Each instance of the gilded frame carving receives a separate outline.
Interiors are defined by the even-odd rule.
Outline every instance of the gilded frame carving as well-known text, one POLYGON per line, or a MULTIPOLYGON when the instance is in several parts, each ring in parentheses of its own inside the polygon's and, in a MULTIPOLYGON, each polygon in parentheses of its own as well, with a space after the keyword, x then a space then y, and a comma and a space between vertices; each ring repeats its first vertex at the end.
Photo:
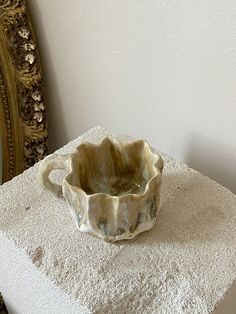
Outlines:
POLYGON ((44 158, 47 153, 48 145, 48 138, 46 113, 41 66, 35 37, 29 15, 27 11, 25 0, 0 0, 0 125, 2 152, 3 156, 2 177, 3 182, 8 180, 31 166, 39 160, 44 158))

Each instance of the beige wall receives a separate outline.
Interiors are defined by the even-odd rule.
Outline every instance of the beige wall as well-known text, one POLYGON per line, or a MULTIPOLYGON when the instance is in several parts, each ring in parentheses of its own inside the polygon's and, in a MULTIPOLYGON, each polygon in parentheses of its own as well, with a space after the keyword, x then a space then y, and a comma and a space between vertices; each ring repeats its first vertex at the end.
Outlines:
POLYGON ((45 76, 49 110, 49 126, 51 130, 51 145, 53 149, 61 145, 90 128, 98 124, 113 130, 149 140, 152 144, 182 160, 230 188, 236 193, 236 12, 236 1, 232 0, 221 1, 217 0, 182 0, 178 1, 168 0, 66 0, 29 0, 40 47, 45 76))

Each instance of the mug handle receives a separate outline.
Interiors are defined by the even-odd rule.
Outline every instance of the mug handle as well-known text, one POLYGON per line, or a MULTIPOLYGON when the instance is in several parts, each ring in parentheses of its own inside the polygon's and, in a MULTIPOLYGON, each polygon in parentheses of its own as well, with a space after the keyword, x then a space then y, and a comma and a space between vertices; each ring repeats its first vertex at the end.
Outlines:
POLYGON ((42 187, 46 188, 52 192, 57 196, 62 196, 62 186, 55 183, 50 180, 49 176, 50 172, 57 169, 66 170, 69 172, 72 170, 71 163, 71 155, 65 155, 54 154, 47 156, 41 163, 38 170, 38 180, 42 187))

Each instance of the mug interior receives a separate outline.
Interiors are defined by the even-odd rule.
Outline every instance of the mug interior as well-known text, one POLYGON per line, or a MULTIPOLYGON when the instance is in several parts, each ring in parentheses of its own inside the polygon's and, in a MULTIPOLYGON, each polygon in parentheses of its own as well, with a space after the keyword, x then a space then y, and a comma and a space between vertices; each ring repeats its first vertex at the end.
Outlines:
POLYGON ((72 185, 80 187, 86 194, 105 193, 114 196, 120 196, 126 194, 140 194, 144 192, 147 183, 151 178, 157 174, 157 170, 155 166, 155 156, 151 151, 149 146, 143 141, 138 141, 124 145, 115 143, 109 139, 105 139, 100 145, 94 145, 89 143, 85 143, 79 146, 76 151, 72 156, 72 162, 73 170, 70 175, 67 176, 67 182, 72 185))

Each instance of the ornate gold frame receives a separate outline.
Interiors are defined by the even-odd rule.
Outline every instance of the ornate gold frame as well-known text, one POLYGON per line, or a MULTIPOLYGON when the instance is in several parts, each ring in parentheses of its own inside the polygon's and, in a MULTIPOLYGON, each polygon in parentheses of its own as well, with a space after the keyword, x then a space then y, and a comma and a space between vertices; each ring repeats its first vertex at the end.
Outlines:
POLYGON ((41 67, 35 37, 29 16, 27 10, 25 0, 0 0, 0 123, 1 141, 3 157, 3 182, 8 180, 34 164, 37 161, 43 158, 47 154, 48 142, 47 123, 43 88, 41 67))

